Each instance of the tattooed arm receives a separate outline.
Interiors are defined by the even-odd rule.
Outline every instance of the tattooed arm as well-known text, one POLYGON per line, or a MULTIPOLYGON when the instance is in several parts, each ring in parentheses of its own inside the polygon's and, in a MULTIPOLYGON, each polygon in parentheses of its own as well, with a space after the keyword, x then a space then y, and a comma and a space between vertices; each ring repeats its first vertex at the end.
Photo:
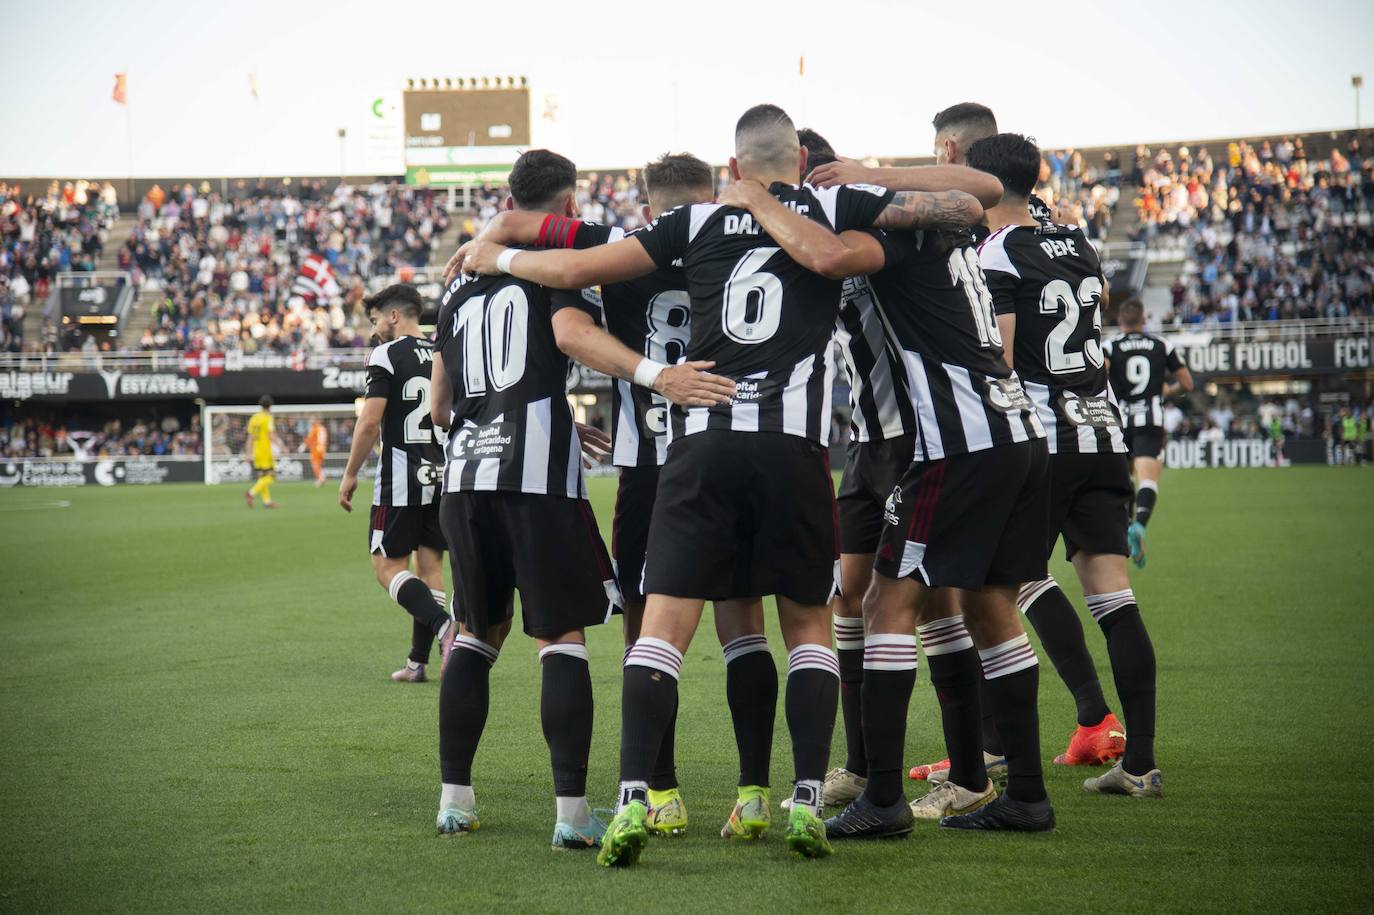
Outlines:
POLYGON ((893 196, 892 200, 873 223, 874 228, 895 229, 919 228, 930 229, 954 229, 974 226, 983 216, 983 208, 975 197, 962 191, 922 192, 900 191, 893 196))

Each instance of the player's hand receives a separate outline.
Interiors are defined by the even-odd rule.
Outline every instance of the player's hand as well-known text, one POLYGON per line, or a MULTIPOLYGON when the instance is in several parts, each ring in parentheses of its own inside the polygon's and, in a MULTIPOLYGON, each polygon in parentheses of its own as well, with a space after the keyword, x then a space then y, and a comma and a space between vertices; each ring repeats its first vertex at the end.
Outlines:
POLYGON ((477 242, 476 238, 462 244, 449 259, 445 267, 444 276, 444 283, 446 287, 452 284, 455 279, 464 272, 464 265, 469 254, 477 242))
POLYGON ((596 427, 581 423, 575 423, 582 451, 584 467, 589 468, 599 463, 611 453, 611 441, 608 435, 596 427))
POLYGON ((652 389, 672 402, 681 406, 709 406, 729 403, 735 395, 735 382, 728 378, 706 372, 716 364, 712 361, 690 361, 665 368, 655 379, 652 389))
POLYGON ((351 474, 345 473, 341 479, 339 489, 339 505, 347 512, 352 512, 352 499, 358 485, 358 480, 356 474, 351 474))
POLYGON ((844 158, 840 158, 833 162, 822 165, 811 171, 805 182, 821 188, 825 188, 845 184, 875 184, 873 172, 857 160, 844 158))
POLYGON ((460 269, 465 274, 476 274, 495 275, 500 273, 496 266, 499 256, 506 250, 505 246, 486 241, 480 238, 467 243, 463 246, 464 252, 460 269))
POLYGON ((717 198, 719 204, 752 211, 754 202, 759 199, 758 194, 767 195, 767 189, 758 181, 751 179, 741 179, 730 184, 723 188, 717 198))

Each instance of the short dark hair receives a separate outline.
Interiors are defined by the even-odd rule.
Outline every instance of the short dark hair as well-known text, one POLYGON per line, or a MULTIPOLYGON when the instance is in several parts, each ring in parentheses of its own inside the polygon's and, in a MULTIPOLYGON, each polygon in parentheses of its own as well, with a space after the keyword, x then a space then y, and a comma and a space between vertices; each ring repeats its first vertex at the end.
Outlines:
POLYGON ((375 310, 380 311, 391 308, 397 308, 411 318, 418 319, 423 312, 424 302, 423 297, 415 286, 407 283, 399 283, 388 286, 363 300, 364 313, 375 310))
POLYGON ((1000 180, 1009 196, 1021 198, 1029 197, 1039 179, 1041 164, 1040 150, 1033 141, 1021 134, 1003 133, 979 140, 971 145, 966 152, 966 162, 971 167, 991 174, 1000 180))
POLYGON ((1117 315, 1119 324, 1133 327, 1143 325, 1145 312, 1144 306, 1139 298, 1133 296, 1124 300, 1118 307, 1117 315))
POLYGON ((784 159, 795 154, 799 147, 794 124, 783 108, 770 104, 761 104, 749 108, 737 121, 735 132, 736 159, 747 160, 752 164, 772 167, 785 165, 784 159))
POLYGON ((699 158, 689 153, 666 153, 645 166, 643 177, 646 189, 651 198, 670 192, 701 189, 714 191, 714 176, 711 166, 699 158))
POLYGON ((272 408, 274 402, 272 397, 269 395, 263 395, 259 400, 259 406, 265 410, 272 408))
POLYGON ((509 176, 509 187, 516 205, 523 209, 536 209, 550 204, 559 194, 572 191, 576 187, 577 174, 575 165, 568 158, 546 149, 532 149, 521 154, 516 161, 509 176))
POLYGON ((812 128, 802 128, 797 131, 798 143, 808 150, 808 158, 812 163, 819 157, 826 157, 830 162, 838 158, 830 142, 812 128))
POLYGON ((987 106, 974 102, 962 102, 942 110, 935 115, 932 123, 937 133, 950 130, 962 133, 977 132, 979 138, 996 134, 998 130, 994 114, 987 106))

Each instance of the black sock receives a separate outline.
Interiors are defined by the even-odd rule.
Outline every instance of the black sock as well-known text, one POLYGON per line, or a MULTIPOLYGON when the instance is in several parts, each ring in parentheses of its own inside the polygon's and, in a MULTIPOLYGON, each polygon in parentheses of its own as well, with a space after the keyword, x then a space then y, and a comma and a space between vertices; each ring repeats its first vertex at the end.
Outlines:
POLYGON ((1008 765, 1008 783, 1006 794, 1014 800, 1033 802, 1046 799, 1041 759, 1037 703, 1038 699, 1038 663, 1026 637, 1022 635, 1005 643, 979 652, 987 687, 987 695, 994 712, 998 731, 1002 738, 1008 765))
POLYGON ((1136 503, 1135 520, 1143 526, 1147 525, 1149 521, 1156 504, 1158 495, 1156 487, 1141 485, 1136 494, 1136 503))
POLYGON ((436 635, 427 624, 417 619, 412 619, 412 643, 408 659, 412 662, 418 664, 428 664, 432 646, 436 635))
POLYGON ((409 572, 401 572, 393 579, 389 591, 395 601, 399 604, 415 619, 427 625, 433 633, 437 634, 449 620, 448 613, 435 598, 429 586, 409 572), (398 584, 396 580, 403 576, 410 576, 398 584))
POLYGON ((676 713, 678 694, 678 674, 683 656, 673 645, 658 639, 641 637, 627 652, 623 671, 620 782, 638 782, 646 785, 652 773, 665 734, 676 713))
POLYGON ((732 657, 727 653, 726 692, 739 754, 739 785, 769 786, 771 752, 778 692, 778 672, 771 652, 755 650, 732 657))
POLYGON ((1082 626, 1075 610, 1061 589, 1052 578, 1023 586, 1018 601, 1035 630, 1043 647, 1075 701, 1079 726, 1090 727, 1099 724, 1109 712, 1092 658, 1087 649, 1082 626))
POLYGON ((1152 643, 1131 591, 1105 595, 1095 595, 1088 598, 1090 609, 1098 602, 1098 608, 1116 606, 1100 615, 1094 610, 1106 638, 1116 687, 1122 706, 1127 736, 1122 765, 1127 772, 1134 775, 1143 775, 1155 767, 1154 746, 1156 706, 1156 661, 1152 643))
POLYGON ((489 704, 489 671, 497 656, 497 648, 460 636, 452 657, 445 668, 441 681, 439 703, 441 781, 445 784, 472 785, 472 763, 486 723, 489 704))
POLYGON ((987 784, 986 768, 982 754, 982 714, 980 696, 982 673, 977 653, 970 642, 969 647, 953 652, 927 655, 932 683, 940 706, 944 738, 950 761, 949 780, 968 790, 981 791, 987 784))
POLYGON ((836 651, 840 673, 840 700, 846 739, 846 769, 855 775, 866 776, 868 764, 864 746, 861 707, 861 689, 863 681, 863 619, 836 616, 834 620, 836 651))
POLYGON ((988 695, 987 688, 987 681, 980 678, 979 692, 982 721, 981 727, 983 748, 986 753, 1001 757, 1005 755, 1001 737, 996 728, 996 717, 993 711, 993 705, 988 695))
POLYGON ((908 708, 917 673, 916 635, 869 634, 865 640, 865 665, 862 689, 862 719, 868 766, 868 781, 864 794, 874 804, 886 808, 902 799, 903 759, 908 708))
POLYGON ((581 797, 586 795, 587 766, 592 736, 593 712, 593 696, 585 645, 565 643, 545 647, 540 653, 542 672, 541 699, 541 721, 552 764, 555 795, 561 797, 581 797))
POLYGON ((794 766, 794 778, 796 782, 810 781, 820 783, 826 774, 838 703, 839 685, 839 672, 835 655, 829 647, 817 644, 800 644, 789 651, 789 666, 785 697, 785 714, 791 738, 794 766))
POLYGON ((661 741, 658 753, 651 776, 648 780, 648 788, 657 791, 665 791, 678 787, 675 769, 675 731, 678 709, 675 701, 667 728, 661 741))

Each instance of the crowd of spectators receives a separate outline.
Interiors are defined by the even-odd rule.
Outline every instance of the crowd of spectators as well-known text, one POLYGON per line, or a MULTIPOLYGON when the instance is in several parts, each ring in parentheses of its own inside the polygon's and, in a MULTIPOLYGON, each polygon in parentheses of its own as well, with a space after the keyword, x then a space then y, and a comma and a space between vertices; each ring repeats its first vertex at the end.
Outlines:
POLYGON ((0 425, 0 458, 85 459, 142 456, 199 456, 202 451, 200 416, 193 414, 185 424, 174 415, 140 417, 127 422, 117 418, 83 423, 59 413, 45 416, 10 417, 0 425))
POLYGON ((93 271, 118 213, 118 196, 113 184, 84 181, 51 182, 42 194, 17 184, 0 182, 0 352, 18 352, 24 349, 23 320, 26 311, 44 300, 57 273, 71 271, 93 271))
POLYGON ((152 327, 136 344, 141 349, 292 351, 367 345, 367 330, 358 306, 365 293, 364 281, 376 275, 401 274, 430 264, 450 217, 436 192, 379 182, 366 187, 340 186, 328 191, 320 181, 286 181, 274 186, 239 181, 223 195, 206 182, 173 187, 169 193, 156 184, 140 202, 133 232, 118 252, 118 267, 132 271, 139 285, 153 284, 160 290, 152 327), (295 283, 310 255, 319 255, 328 264, 328 275, 321 278, 322 292, 304 291, 295 283))
POLYGON ((1180 247, 1185 262, 1183 273, 1171 287, 1172 313, 1168 323, 1208 324, 1241 321, 1341 317, 1374 313, 1374 234, 1370 217, 1374 209, 1374 141, 1368 131, 1333 145, 1325 157, 1310 156, 1301 137, 1229 143, 1216 160, 1207 148, 1137 149, 1134 177, 1141 191, 1136 201, 1141 223, 1138 237, 1180 247))
POLYGON ((1093 163, 1079 150, 1068 148, 1063 150, 1047 150, 1043 153, 1039 186, 1036 192, 1052 207, 1068 207, 1072 212, 1072 217, 1093 241, 1105 241, 1111 226, 1113 214, 1121 196, 1121 169, 1115 153, 1107 151, 1098 163, 1093 163))

